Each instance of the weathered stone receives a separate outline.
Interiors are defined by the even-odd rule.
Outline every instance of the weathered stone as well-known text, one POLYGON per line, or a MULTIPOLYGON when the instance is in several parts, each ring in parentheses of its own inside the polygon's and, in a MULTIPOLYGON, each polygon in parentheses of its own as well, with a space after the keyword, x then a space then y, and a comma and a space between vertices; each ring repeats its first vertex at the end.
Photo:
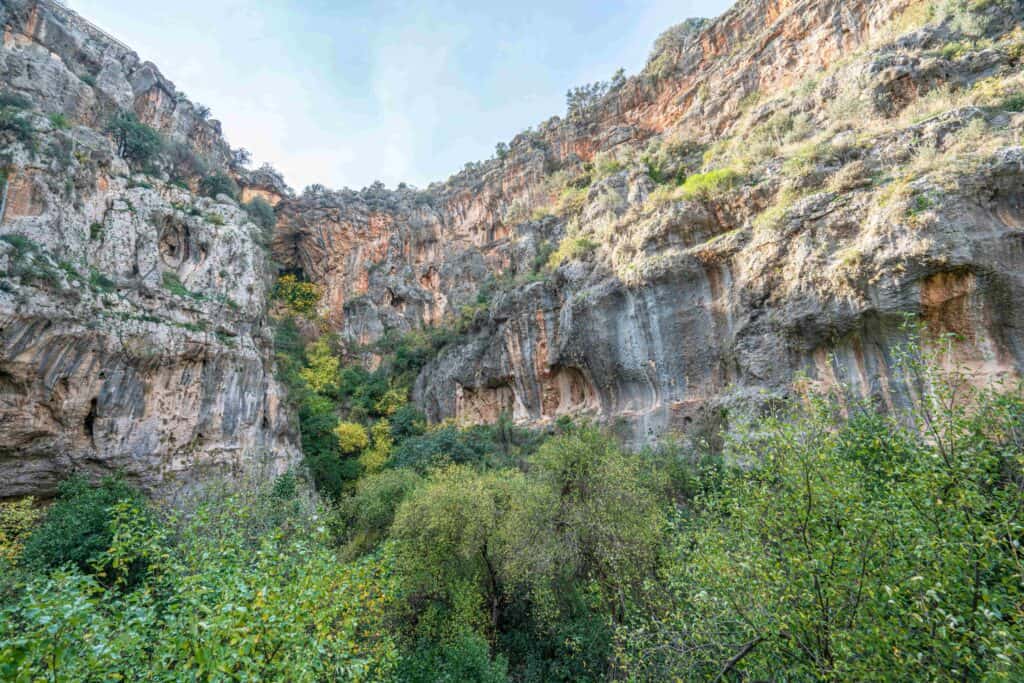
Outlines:
POLYGON ((202 484, 208 474, 280 473, 298 460, 297 437, 273 374, 273 353, 265 316, 271 271, 267 254, 256 244, 256 227, 235 203, 202 198, 153 176, 133 175, 100 130, 115 107, 133 107, 144 121, 216 158, 229 150, 216 125, 201 120, 151 64, 139 64, 136 55, 51 2, 11 2, 0 5, 5 41, 0 54, 0 83, 32 100, 33 107, 23 112, 35 129, 31 146, 6 137, 7 200, 0 228, 0 497, 52 495, 58 482, 76 469, 99 475, 119 471, 156 496, 171 497, 202 484), (45 114, 62 113, 72 126, 61 131, 45 114))

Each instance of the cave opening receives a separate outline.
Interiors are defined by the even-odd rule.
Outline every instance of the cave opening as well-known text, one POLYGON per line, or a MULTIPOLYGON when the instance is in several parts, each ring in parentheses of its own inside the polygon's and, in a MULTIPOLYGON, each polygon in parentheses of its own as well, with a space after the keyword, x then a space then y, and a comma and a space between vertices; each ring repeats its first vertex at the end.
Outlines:
POLYGON ((94 435, 95 423, 97 415, 97 399, 93 398, 90 402, 89 410, 84 419, 83 424, 83 429, 85 434, 90 440, 94 442, 94 435))

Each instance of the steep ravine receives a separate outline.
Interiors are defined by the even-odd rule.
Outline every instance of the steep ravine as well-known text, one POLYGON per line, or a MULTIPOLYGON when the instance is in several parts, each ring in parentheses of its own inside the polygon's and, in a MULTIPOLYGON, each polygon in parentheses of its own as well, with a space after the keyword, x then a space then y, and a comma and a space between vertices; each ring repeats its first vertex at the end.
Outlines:
POLYGON ((214 474, 279 473, 298 460, 298 437, 277 383, 267 313, 275 262, 321 286, 320 314, 354 359, 375 362, 375 342, 430 325, 458 330, 419 374, 412 397, 432 421, 489 422, 506 412, 522 424, 539 425, 563 415, 594 415, 639 444, 671 430, 708 435, 732 415, 786 396, 795 377, 828 387, 841 381, 895 409, 911 391, 892 371, 894 350, 907 339, 907 321, 927 323, 926 341, 984 381, 1021 374, 1024 291, 1024 176, 1021 6, 997 0, 937 14, 910 0, 742 0, 717 20, 684 22, 660 38, 646 68, 585 105, 515 137, 500 154, 426 188, 331 190, 315 185, 296 197, 273 172, 238 169, 219 125, 130 49, 50 0, 1 1, 0 86, 25 102, 4 110, 31 125, 28 138, 9 126, 1 132, 5 198, 0 237, 0 497, 49 494, 70 470, 123 471, 155 495, 174 496, 214 474), (105 131, 111 116, 129 111, 173 142, 185 166, 195 156, 235 177, 243 201, 259 196, 275 206, 277 225, 268 254, 265 237, 235 199, 200 197, 196 174, 130 167, 105 131), (957 335, 952 347, 939 345, 944 333, 957 335))
POLYGON ((960 339, 946 359, 976 368, 982 381, 1020 373, 1021 339, 1022 116, 1011 98, 1020 91, 1020 6, 995 1, 936 15, 924 3, 743 0, 718 20, 681 24, 661 39, 646 69, 587 107, 515 137, 506 155, 477 164, 425 189, 371 187, 361 192, 312 189, 279 205, 275 257, 324 287, 321 310, 355 352, 392 331, 444 324, 471 314, 469 329, 420 374, 413 397, 433 420, 492 421, 505 411, 522 423, 539 424, 563 414, 589 414, 617 424, 636 443, 670 430, 711 434, 732 409, 748 410, 785 395, 798 374, 827 385, 843 381, 895 408, 908 391, 892 373, 894 349, 907 339, 907 320, 929 323, 929 340, 953 332, 960 339), (554 247, 581 246, 553 267, 539 267, 554 247))

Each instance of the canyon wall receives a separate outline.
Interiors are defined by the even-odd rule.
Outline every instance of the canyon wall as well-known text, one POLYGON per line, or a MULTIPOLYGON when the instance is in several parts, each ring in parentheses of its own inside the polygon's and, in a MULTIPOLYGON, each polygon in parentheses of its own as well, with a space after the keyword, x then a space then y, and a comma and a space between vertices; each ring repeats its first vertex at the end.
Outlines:
POLYGON ((273 169, 238 169, 218 123, 127 47, 51 0, 4 0, 0 2, 3 196, 0 239, 0 497, 49 494, 69 471, 123 472, 154 494, 171 498, 216 474, 279 473, 298 460, 298 439, 274 375, 266 296, 275 273, 261 231, 236 199, 197 196, 198 172, 180 174, 163 162, 141 174, 123 158, 105 127, 114 115, 129 111, 170 140, 180 163, 228 172, 241 184, 240 200, 263 199, 275 207, 272 259, 321 286, 320 314, 354 357, 373 363, 374 345, 386 336, 437 326, 452 332, 417 377, 412 397, 433 421, 488 422, 505 413, 534 426, 564 415, 588 415, 616 425, 636 444, 672 430, 708 436, 734 416, 791 396, 795 380, 829 388, 841 383, 896 410, 918 388, 897 370, 900 347, 925 322, 924 345, 986 382, 1020 375, 1024 256, 1024 75, 1020 3, 992 0, 935 12, 912 0, 743 0, 718 19, 685 21, 660 38, 645 69, 572 110, 515 137, 498 155, 426 188, 372 186, 359 192, 314 186, 296 197, 273 169))
POLYGON ((468 311, 474 316, 468 329, 422 371, 413 396, 432 420, 491 421, 504 411, 532 425, 566 414, 588 414, 619 423, 636 443, 670 430, 710 434, 733 409, 757 407, 786 396, 798 376, 826 385, 842 382, 895 408, 912 389, 895 370, 897 348, 908 340, 907 320, 928 323, 926 346, 948 331, 959 336, 946 361, 966 364, 985 379, 1016 376, 1020 369, 1022 194, 1021 114, 992 94, 1020 90, 1020 6, 993 1, 946 16, 909 1, 744 0, 717 20, 685 22, 660 41, 646 68, 581 111, 546 122, 512 140, 507 155, 477 164, 425 189, 311 190, 280 203, 274 257, 324 287, 321 312, 353 349, 364 348, 389 331, 448 324, 468 311), (718 172, 730 185, 719 192, 688 192, 673 185, 687 176, 711 178, 718 172), (576 241, 582 247, 549 268, 541 267, 552 247, 576 241), (954 55, 942 46, 964 43, 954 55))
POLYGON ((1 130, 5 198, 0 227, 0 496, 51 495, 59 481, 75 470, 97 475, 120 472, 154 495, 171 498, 215 475, 279 474, 298 460, 298 441, 273 374, 272 338, 266 324, 267 292, 273 276, 269 258, 247 213, 228 197, 200 198, 184 183, 170 183, 165 172, 134 173, 103 130, 114 113, 127 110, 177 144, 186 146, 214 168, 225 167, 231 152, 217 124, 184 97, 153 66, 61 5, 42 1, 4 0, 0 5, 3 45, 0 55, 0 79, 7 117, 28 123, 28 134, 1 130))

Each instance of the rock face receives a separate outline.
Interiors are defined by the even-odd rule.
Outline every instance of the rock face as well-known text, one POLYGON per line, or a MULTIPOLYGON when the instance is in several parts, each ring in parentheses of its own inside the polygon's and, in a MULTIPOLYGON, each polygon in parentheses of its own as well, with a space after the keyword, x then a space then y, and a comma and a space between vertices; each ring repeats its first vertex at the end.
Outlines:
POLYGON ((978 382, 1019 376, 1024 360, 1024 113, 1024 7, 1011 0, 933 4, 911 0, 743 0, 717 20, 689 20, 661 36, 643 72, 576 98, 568 112, 518 136, 494 157, 430 187, 331 191, 317 185, 296 197, 274 170, 240 171, 218 125, 134 52, 51 0, 1 1, 0 85, 30 102, 4 106, 0 138, 5 179, 0 234, 0 497, 48 493, 70 469, 123 470, 154 493, 168 496, 202 481, 206 472, 281 471, 297 459, 296 439, 272 374, 272 349, 265 321, 271 270, 259 230, 234 200, 196 197, 196 172, 172 184, 168 167, 135 175, 103 132, 112 115, 127 109, 174 142, 181 164, 233 171, 244 201, 260 198, 276 208, 273 259, 323 286, 320 311, 355 354, 392 332, 450 327, 449 342, 418 375, 413 396, 432 420, 491 421, 504 412, 533 425, 564 415, 591 415, 618 425, 638 444, 670 430, 708 435, 733 415, 787 396, 797 376, 826 387, 840 382, 897 410, 915 388, 896 371, 898 347, 909 338, 907 320, 926 323, 925 346, 970 369, 978 382))
POLYGON ((843 382, 896 408, 910 390, 894 369, 894 350, 907 339, 906 316, 928 324, 926 343, 949 331, 960 336, 944 360, 965 363, 985 379, 1018 375, 1024 361, 1020 334, 1024 224, 1024 153, 1018 143, 1024 120, 1012 96, 1021 93, 1021 5, 1001 0, 930 14, 925 4, 906 0, 743 0, 718 20, 686 22, 661 37, 643 74, 615 85, 599 100, 515 138, 504 157, 477 164, 425 190, 406 188, 332 192, 318 187, 279 203, 274 257, 325 287, 322 312, 352 345, 371 343, 390 330, 405 331, 471 315, 469 328, 421 373, 413 396, 433 420, 488 421, 507 411, 523 422, 536 423, 564 414, 589 414, 621 423, 636 442, 669 430, 710 431, 734 408, 751 408, 785 395, 798 373, 825 385, 843 382), (539 267, 559 243, 560 264, 551 273, 539 267))
POLYGON ((0 24, 4 26, 0 79, 4 94, 26 98, 12 115, 32 125, 28 137, 2 130, 5 201, 0 226, 0 498, 53 493, 56 484, 74 469, 99 474, 120 471, 155 495, 170 497, 201 483, 207 474, 280 473, 297 460, 298 444, 273 373, 273 352, 265 317, 271 267, 248 215, 233 200, 201 198, 158 173, 135 175, 102 131, 113 112, 128 108, 171 140, 205 157, 213 168, 224 164, 231 154, 216 122, 206 120, 153 66, 58 4, 5 0, 0 5, 0 24))

